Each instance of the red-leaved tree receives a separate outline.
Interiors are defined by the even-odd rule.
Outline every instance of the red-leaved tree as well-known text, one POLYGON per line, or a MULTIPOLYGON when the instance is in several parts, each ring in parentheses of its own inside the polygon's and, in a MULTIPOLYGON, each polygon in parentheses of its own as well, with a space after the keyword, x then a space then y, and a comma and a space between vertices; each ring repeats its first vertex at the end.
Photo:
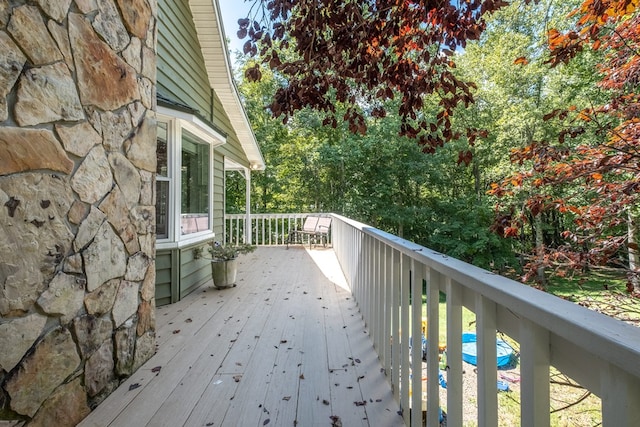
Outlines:
POLYGON ((451 118, 456 107, 473 103, 473 83, 460 80, 452 72, 454 65, 452 54, 457 48, 465 46, 467 41, 477 39, 485 27, 484 16, 508 4, 500 0, 474 0, 454 2, 441 0, 261 0, 256 12, 249 18, 240 20, 239 39, 247 38, 243 53, 258 56, 261 62, 246 70, 245 76, 250 82, 261 78, 260 66, 267 65, 287 82, 278 90, 270 107, 275 117, 283 116, 285 121, 297 111, 307 107, 325 113, 324 124, 336 127, 340 120, 347 122, 352 133, 366 133, 366 116, 385 117, 389 100, 396 99, 401 120, 399 134, 417 139, 425 152, 433 152, 436 148, 453 139, 466 138, 472 143, 481 132, 475 129, 468 129, 460 135, 452 131, 451 118), (422 112, 426 95, 439 95, 439 111, 435 117, 426 117, 422 112), (346 113, 337 118, 336 102, 346 106, 346 113))
MULTIPOLYGON (((627 267, 629 274, 628 291, 638 293, 638 246, 637 242, 640 187, 640 16, 638 12, 639 0, 586 0, 571 14, 578 19, 574 30, 562 33, 552 29, 549 33, 550 66, 557 66, 572 60, 583 51, 589 49, 602 52, 604 59, 597 68, 601 78, 599 85, 607 97, 606 103, 583 109, 571 108, 565 111, 551 111, 544 119, 560 121, 564 126, 556 141, 536 141, 526 147, 512 151, 512 161, 529 167, 493 186, 491 193, 501 197, 528 188, 529 193, 517 215, 505 214, 499 216, 496 227, 504 236, 517 236, 525 223, 533 221, 545 212, 554 211, 572 219, 573 224, 563 234, 565 244, 554 247, 538 247, 529 265, 527 278, 543 270, 553 269, 561 274, 596 265, 614 265, 627 267), (560 198, 553 189, 565 188, 560 198)), ((508 206, 500 206, 503 213, 509 211, 508 206)))

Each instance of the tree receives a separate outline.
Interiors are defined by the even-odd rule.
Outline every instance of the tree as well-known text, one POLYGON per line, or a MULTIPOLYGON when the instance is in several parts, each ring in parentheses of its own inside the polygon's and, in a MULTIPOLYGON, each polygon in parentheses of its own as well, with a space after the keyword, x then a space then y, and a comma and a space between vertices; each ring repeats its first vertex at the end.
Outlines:
MULTIPOLYGON (((484 147, 476 142, 487 134, 491 143, 499 140, 481 129, 482 123, 464 112, 476 100, 477 88, 472 77, 456 72, 456 51, 467 46, 467 41, 479 39, 486 29, 489 15, 509 4, 503 1, 479 0, 458 1, 326 0, 260 0, 251 18, 240 20, 239 38, 248 38, 243 51, 258 56, 260 62, 247 68, 244 78, 254 81, 261 79, 265 65, 283 80, 269 105, 271 115, 282 117, 285 124, 309 108, 316 112, 313 117, 337 130, 343 120, 352 133, 363 135, 372 123, 370 119, 388 116, 393 105, 400 136, 415 138, 423 151, 432 153, 447 142, 458 148, 458 163, 472 166, 477 195, 482 187, 481 163, 472 161, 484 147)), ((519 172, 495 184, 490 194, 502 197, 502 209, 495 228, 506 236, 521 236, 528 225, 536 241, 537 255, 530 264, 532 271, 542 271, 551 266, 573 268, 622 261, 637 270, 638 166, 638 26, 637 0, 584 0, 564 22, 572 28, 558 27, 548 33, 549 54, 539 45, 515 59, 512 65, 526 69, 539 68, 543 60, 556 69, 589 69, 593 59, 603 58, 599 69, 601 94, 568 93, 562 84, 554 89, 563 96, 555 106, 544 90, 554 83, 541 73, 520 88, 536 92, 540 102, 533 104, 537 117, 525 116, 526 122, 512 122, 521 128, 522 144, 515 144, 511 157, 519 172), (575 98, 573 105, 563 104, 570 96, 575 98), (512 213, 509 209, 511 202, 519 202, 512 213), (580 103, 587 98, 591 105, 580 103)), ((562 6, 549 1, 545 18, 562 6)), ((313 176, 320 176, 322 169, 310 170, 313 176)), ((513 22, 527 30, 523 20, 513 22)), ((328 144, 326 153, 338 153, 328 144)))
MULTIPOLYGON (((424 152, 431 152, 446 142, 463 137, 474 140, 479 130, 471 128, 458 135, 451 130, 451 119, 456 106, 471 104, 473 83, 459 79, 452 71, 455 65, 452 58, 455 50, 466 46, 467 41, 477 39, 485 28, 485 16, 509 3, 499 0, 478 0, 453 2, 448 0, 419 1, 375 0, 261 0, 253 16, 239 21, 238 38, 249 38, 244 47, 244 53, 260 56, 262 63, 286 78, 286 85, 278 89, 270 106, 275 117, 283 115, 286 122, 297 111, 309 107, 324 114, 323 123, 337 128, 339 119, 347 121, 350 132, 364 134, 367 129, 366 116, 383 117, 387 114, 388 101, 398 98, 399 134, 417 139, 424 152), (421 114, 426 96, 437 95, 439 111, 432 118, 421 114), (345 112, 336 110, 336 100, 347 107, 345 112), (282 55, 282 49, 286 49, 288 55, 282 55)), ((256 64, 246 70, 245 77, 252 81, 260 80, 260 64, 256 64)))
MULTIPOLYGON (((553 68, 573 63, 586 53, 603 56, 596 70, 599 79, 598 86, 605 96, 605 100, 594 98, 589 106, 572 105, 565 109, 555 109, 544 116, 545 120, 557 122, 561 128, 556 139, 536 140, 526 146, 512 151, 513 162, 529 167, 494 186, 493 193, 497 195, 511 194, 527 187, 535 190, 526 198, 525 206, 537 215, 546 212, 555 212, 572 219, 572 227, 563 232, 564 243, 556 247, 548 247, 531 262, 530 268, 554 268, 561 274, 578 269, 580 271, 595 265, 625 266, 629 273, 629 291, 638 292, 637 224, 640 189, 640 56, 640 17, 637 10, 638 2, 630 0, 586 0, 569 15, 577 20, 575 27, 567 31, 550 30, 549 35, 550 58, 548 62, 553 68), (543 189, 566 189, 561 198, 543 189)), ((527 221, 526 216, 502 218, 501 229, 505 235, 516 235, 527 221)))

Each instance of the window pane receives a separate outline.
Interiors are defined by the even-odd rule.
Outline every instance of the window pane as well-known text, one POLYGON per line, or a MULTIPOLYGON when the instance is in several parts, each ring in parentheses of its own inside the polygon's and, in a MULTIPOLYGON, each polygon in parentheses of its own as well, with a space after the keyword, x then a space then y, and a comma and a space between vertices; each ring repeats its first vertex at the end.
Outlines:
POLYGON ((156 155, 157 159, 156 180, 156 230, 157 238, 161 239, 169 237, 169 196, 170 182, 168 179, 168 144, 167 135, 168 123, 164 122, 158 122, 157 131, 157 144, 156 155))
POLYGON ((168 225, 169 227, 168 216, 169 186, 169 181, 163 181, 157 180, 156 185, 156 230, 157 238, 168 238, 169 234, 168 225))
POLYGON ((210 226, 209 219, 209 145, 187 131, 183 131, 182 138, 182 167, 181 171, 182 189, 181 212, 182 216, 181 227, 182 234, 186 234, 209 230, 210 226))
POLYGON ((167 123, 163 122, 158 122, 157 131, 157 175, 164 177, 168 177, 168 158, 167 135, 167 123))

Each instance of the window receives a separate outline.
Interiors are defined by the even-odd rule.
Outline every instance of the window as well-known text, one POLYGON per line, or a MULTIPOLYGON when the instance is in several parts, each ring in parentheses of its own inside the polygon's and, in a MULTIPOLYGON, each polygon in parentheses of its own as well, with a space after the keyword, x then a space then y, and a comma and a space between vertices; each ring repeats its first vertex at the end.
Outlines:
POLYGON ((168 123, 164 122, 158 122, 157 131, 157 159, 156 182, 156 230, 157 238, 161 239, 165 239, 169 237, 169 200, 170 188, 168 138, 168 123))
POLYGON ((158 242, 162 248, 171 248, 203 240, 211 240, 213 233, 212 203, 213 199, 213 147, 224 143, 226 137, 193 115, 158 106, 156 189, 156 230, 158 242))
POLYGON ((181 234, 189 234, 209 230, 210 226, 209 217, 209 194, 210 190, 209 173, 209 144, 184 129, 182 133, 181 166, 181 234))

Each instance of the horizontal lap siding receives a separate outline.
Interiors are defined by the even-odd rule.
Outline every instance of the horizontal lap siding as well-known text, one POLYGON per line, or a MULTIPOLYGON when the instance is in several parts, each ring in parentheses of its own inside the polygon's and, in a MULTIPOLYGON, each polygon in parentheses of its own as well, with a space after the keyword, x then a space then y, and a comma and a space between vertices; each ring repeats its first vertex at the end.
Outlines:
POLYGON ((224 157, 216 151, 214 158, 214 179, 213 183, 214 187, 213 189, 214 193, 213 200, 213 230, 216 237, 216 241, 224 242, 224 222, 225 202, 224 193, 225 189, 224 170, 224 157))
POLYGON ((227 138, 227 143, 219 147, 218 151, 227 158, 246 167, 249 167, 249 163, 236 134, 226 113, 223 108, 221 102, 217 96, 214 96, 214 115, 216 118, 216 125, 229 136, 227 138))
POLYGON ((211 269, 209 255, 206 244, 201 244, 190 247, 181 249, 180 256, 180 300, 198 287, 211 279, 211 269), (202 249, 203 256, 197 259, 194 252, 195 248, 202 249))
POLYGON ((169 304, 176 301, 172 299, 173 290, 172 292, 172 275, 177 274, 174 261, 176 254, 174 251, 168 250, 160 250, 157 251, 155 263, 156 269, 155 297, 157 306, 169 304))
POLYGON ((165 95, 175 100, 183 102, 192 108, 197 109, 204 118, 210 119, 211 91, 203 58, 189 6, 187 0, 158 0, 159 8, 158 55, 157 70, 158 90, 165 95))

